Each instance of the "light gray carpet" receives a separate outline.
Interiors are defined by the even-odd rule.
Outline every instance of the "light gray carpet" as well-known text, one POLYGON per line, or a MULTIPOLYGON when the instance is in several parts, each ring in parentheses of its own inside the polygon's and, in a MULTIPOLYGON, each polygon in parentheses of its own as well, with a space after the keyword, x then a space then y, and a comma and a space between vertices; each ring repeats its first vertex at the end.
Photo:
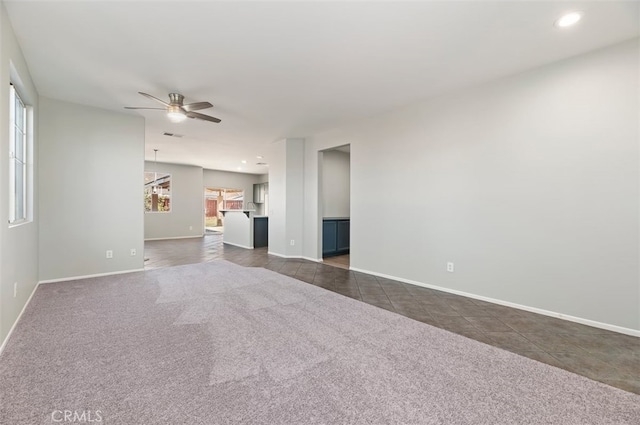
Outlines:
POLYGON ((161 269, 116 276, 41 285, 0 358, 0 424, 53 424, 51 413, 66 410, 95 415, 98 410, 102 424, 430 424, 640 424, 640 397, 445 331, 263 269, 245 268, 224 261, 161 269))

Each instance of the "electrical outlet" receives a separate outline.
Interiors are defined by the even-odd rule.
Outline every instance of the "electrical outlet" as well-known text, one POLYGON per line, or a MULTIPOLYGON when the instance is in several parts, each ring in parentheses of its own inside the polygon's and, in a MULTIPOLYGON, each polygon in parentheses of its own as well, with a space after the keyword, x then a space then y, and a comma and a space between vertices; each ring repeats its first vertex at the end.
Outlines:
POLYGON ((453 273, 454 271, 454 263, 452 262, 447 262, 447 272, 449 272, 453 273))
POLYGON ((132 256, 136 256, 137 252, 136 253, 136 249, 131 249, 130 251, 130 255, 132 256))
POLYGON ((193 230, 193 226, 189 226, 189 230, 192 231, 193 230))
POLYGON ((113 257, 113 251, 111 250, 107 250, 106 253, 106 258, 108 259, 112 259, 113 257))
POLYGON ((17 296, 17 289, 18 283, 16 282, 14 282, 13 291, 13 297, 16 298, 17 296))
POLYGON ((295 245, 295 240, 291 239, 293 240, 290 240, 290 245, 293 246, 295 245))

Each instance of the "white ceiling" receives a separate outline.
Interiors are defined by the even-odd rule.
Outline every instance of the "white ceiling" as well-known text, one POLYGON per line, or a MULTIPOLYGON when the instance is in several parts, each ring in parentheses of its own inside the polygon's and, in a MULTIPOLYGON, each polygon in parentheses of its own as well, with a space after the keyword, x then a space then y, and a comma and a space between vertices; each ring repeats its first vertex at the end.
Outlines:
POLYGON ((6 8, 40 95, 146 117, 146 159, 153 160, 153 148, 159 149, 158 161, 200 165, 206 168, 265 174, 267 168, 254 163, 269 161, 269 145, 285 137, 302 137, 349 122, 417 102, 421 99, 515 73, 639 36, 640 32, 639 2, 485 1, 340 2, 212 1, 6 1, 6 8), (136 92, 142 91, 164 99, 170 91, 185 95, 185 102, 210 101, 215 108, 198 111, 222 119, 220 124, 191 120, 178 124, 170 123, 161 111, 124 111, 123 106, 157 106, 136 92), (552 24, 564 11, 583 10, 584 18, 575 28, 560 30, 552 24), (179 139, 161 135, 166 131, 185 135, 179 139))

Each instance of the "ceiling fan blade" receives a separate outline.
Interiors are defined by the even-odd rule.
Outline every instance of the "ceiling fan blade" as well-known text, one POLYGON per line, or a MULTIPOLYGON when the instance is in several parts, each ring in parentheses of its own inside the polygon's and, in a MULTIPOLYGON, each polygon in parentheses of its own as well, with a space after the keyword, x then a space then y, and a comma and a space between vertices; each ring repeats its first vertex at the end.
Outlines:
POLYGON ((206 102, 197 102, 195 103, 187 104, 182 106, 182 107, 186 112, 204 109, 213 107, 212 103, 206 102))
POLYGON ((203 114, 195 112, 187 112, 186 115, 187 117, 192 118, 208 121, 212 122, 217 123, 221 122, 221 120, 217 118, 203 114))
POLYGON ((166 102, 153 96, 146 93, 141 92, 137 92, 140 94, 146 97, 156 101, 166 106, 170 106, 169 103, 166 102))
POLYGON ((166 110, 166 108, 161 108, 143 107, 123 107, 126 109, 143 109, 160 110, 166 110))

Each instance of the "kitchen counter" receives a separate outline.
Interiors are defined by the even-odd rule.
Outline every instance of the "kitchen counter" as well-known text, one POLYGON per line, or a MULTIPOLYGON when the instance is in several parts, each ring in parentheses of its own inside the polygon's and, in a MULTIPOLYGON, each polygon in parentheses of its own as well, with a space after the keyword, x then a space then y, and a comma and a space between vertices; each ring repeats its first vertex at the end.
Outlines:
POLYGON ((224 222, 223 243, 247 249, 253 249, 254 219, 253 214, 255 210, 223 210, 224 222))
POLYGON ((253 213, 257 210, 253 209, 249 209, 241 210, 240 209, 226 210, 223 209, 218 211, 222 212, 223 216, 226 216, 226 213, 230 212, 235 213, 240 212, 244 213, 247 217, 250 217, 251 213, 253 213))
POLYGON ((254 215, 255 210, 222 210, 224 217, 224 222, 223 243, 247 249, 252 249, 256 247, 268 246, 268 216, 262 215, 254 215))

